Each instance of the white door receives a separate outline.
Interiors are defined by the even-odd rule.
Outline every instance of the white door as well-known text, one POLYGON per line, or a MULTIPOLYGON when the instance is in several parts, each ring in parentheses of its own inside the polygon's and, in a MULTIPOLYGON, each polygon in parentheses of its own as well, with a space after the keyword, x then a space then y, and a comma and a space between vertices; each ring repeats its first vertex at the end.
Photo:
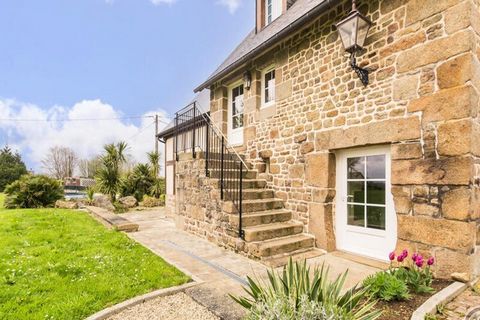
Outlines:
POLYGON ((397 222, 391 192, 391 171, 390 148, 384 146, 341 151, 337 153, 337 188, 338 192, 336 206, 336 233, 337 249, 381 260, 387 261, 389 252, 394 251, 397 240, 397 222))
POLYGON ((229 145, 242 145, 243 143, 244 110, 244 106, 243 97, 244 91, 243 84, 238 84, 233 86, 229 90, 229 96, 228 119, 228 139, 229 145))

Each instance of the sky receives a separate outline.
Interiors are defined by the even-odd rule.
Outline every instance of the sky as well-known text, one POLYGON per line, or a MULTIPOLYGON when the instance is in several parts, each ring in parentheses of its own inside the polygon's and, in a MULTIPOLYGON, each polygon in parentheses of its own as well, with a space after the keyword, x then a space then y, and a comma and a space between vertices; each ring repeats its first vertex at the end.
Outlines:
POLYGON ((160 127, 164 126, 176 111, 188 103, 194 96, 193 89, 204 81, 254 27, 254 0, 0 0, 0 147, 6 144, 19 151, 29 167, 38 172, 42 171, 41 161, 52 146, 69 146, 77 152, 80 158, 88 158, 98 154, 106 143, 123 140, 129 142, 131 155, 138 161, 146 161, 145 153, 152 150, 154 145, 154 129, 152 116, 158 113, 161 117, 160 127))

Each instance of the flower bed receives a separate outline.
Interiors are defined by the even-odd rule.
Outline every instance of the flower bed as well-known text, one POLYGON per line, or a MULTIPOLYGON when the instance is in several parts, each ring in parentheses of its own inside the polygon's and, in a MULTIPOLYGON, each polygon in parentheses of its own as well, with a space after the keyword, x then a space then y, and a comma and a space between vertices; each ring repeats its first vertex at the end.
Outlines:
POLYGON ((363 284, 368 290, 370 298, 379 299, 375 309, 383 311, 380 320, 394 320, 410 319, 414 311, 418 308, 433 295, 449 285, 452 281, 433 279, 430 268, 435 264, 435 260, 432 256, 426 259, 418 253, 412 254, 410 258, 407 250, 403 250, 401 254, 397 255, 393 252, 388 256, 391 262, 389 270, 377 273, 366 279, 363 284))

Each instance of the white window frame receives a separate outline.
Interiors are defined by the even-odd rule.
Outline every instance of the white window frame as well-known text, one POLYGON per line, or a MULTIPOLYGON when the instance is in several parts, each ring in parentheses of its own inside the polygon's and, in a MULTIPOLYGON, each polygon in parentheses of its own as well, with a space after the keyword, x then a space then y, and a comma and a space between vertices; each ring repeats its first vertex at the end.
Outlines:
POLYGON ((272 65, 265 69, 261 72, 261 108, 264 108, 269 107, 275 104, 276 100, 276 89, 275 91, 275 95, 274 99, 268 102, 265 101, 266 97, 265 90, 266 92, 266 88, 267 82, 266 84, 265 78, 266 74, 271 73, 269 72, 275 71, 275 87, 276 85, 276 78, 277 74, 276 69, 274 65, 272 65))
POLYGON ((283 0, 264 0, 265 12, 265 26, 266 26, 271 23, 275 20, 282 14, 283 8, 283 0), (269 3, 271 6, 271 13, 269 16, 269 3), (269 22, 269 17, 271 18, 269 22))

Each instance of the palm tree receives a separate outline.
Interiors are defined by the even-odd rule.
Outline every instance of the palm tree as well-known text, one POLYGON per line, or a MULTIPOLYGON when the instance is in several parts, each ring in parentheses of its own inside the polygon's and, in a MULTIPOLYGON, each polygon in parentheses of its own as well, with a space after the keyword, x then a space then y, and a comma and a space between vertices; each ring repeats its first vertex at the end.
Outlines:
POLYGON ((124 142, 120 142, 116 144, 109 144, 104 146, 105 154, 101 157, 102 165, 96 177, 98 184, 99 191, 110 196, 112 203, 116 201, 116 196, 121 184, 121 176, 120 167, 126 160, 126 152, 129 146, 124 142))
POLYGON ((157 178, 160 170, 159 159, 160 161, 160 154, 157 152, 150 152, 148 153, 147 153, 152 171, 152 174, 155 179, 157 178))

